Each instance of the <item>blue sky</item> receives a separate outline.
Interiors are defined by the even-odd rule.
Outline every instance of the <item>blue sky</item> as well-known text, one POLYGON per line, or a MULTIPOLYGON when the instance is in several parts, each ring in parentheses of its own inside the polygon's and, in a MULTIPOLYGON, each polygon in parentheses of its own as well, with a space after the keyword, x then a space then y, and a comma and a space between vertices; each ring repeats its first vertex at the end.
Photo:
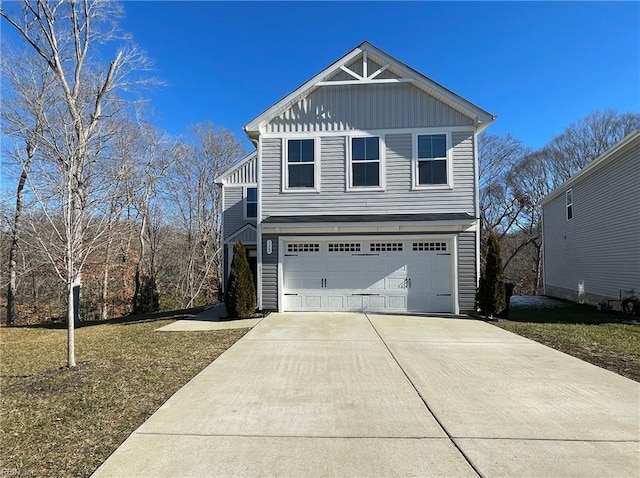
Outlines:
POLYGON ((149 94, 156 123, 173 134, 184 132, 186 125, 210 120, 245 139, 241 126, 366 39, 381 49, 481 107, 498 116, 498 120, 487 130, 495 134, 511 133, 530 147, 540 147, 572 122, 596 109, 613 108, 619 111, 640 112, 640 2, 470 2, 195 2, 125 1, 126 16, 121 25, 155 62, 156 73, 167 85, 149 94))

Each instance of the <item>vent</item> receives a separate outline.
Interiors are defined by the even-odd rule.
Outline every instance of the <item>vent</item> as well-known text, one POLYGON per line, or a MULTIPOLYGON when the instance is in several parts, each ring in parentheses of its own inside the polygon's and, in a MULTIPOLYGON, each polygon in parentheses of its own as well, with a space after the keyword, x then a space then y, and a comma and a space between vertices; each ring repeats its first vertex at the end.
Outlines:
POLYGON ((361 243, 328 243, 328 252, 361 252, 361 243))
POLYGON ((371 243, 369 248, 371 252, 396 252, 403 251, 403 243, 394 243, 388 242, 390 243, 371 243))
POLYGON ((447 242, 413 242, 413 251, 438 251, 447 252, 447 242))
POLYGON ((287 246, 287 253, 300 253, 319 252, 321 246, 317 243, 288 243, 287 246))

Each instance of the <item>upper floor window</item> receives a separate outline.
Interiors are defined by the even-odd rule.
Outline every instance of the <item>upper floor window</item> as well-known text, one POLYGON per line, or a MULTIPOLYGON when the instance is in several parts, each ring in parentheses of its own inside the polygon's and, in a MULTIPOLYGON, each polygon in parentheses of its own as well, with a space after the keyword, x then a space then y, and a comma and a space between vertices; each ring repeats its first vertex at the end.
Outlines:
POLYGON ((415 186, 442 185, 446 185, 449 183, 448 176, 447 134, 426 134, 424 135, 417 135, 417 153, 416 176, 415 186))
POLYGON ((287 189, 304 188, 316 188, 316 183, 315 145, 313 139, 288 139, 286 146, 286 176, 285 183, 287 189))
POLYGON ((257 188, 253 187, 247 187, 245 194, 245 219, 257 218, 257 188))
POLYGON ((567 220, 571 220, 573 216, 573 202, 572 189, 570 189, 566 191, 566 216, 567 220))
POLYGON ((351 154, 350 158, 351 162, 351 174, 350 187, 381 187, 381 171, 380 138, 376 136, 374 137, 355 137, 351 138, 351 154))

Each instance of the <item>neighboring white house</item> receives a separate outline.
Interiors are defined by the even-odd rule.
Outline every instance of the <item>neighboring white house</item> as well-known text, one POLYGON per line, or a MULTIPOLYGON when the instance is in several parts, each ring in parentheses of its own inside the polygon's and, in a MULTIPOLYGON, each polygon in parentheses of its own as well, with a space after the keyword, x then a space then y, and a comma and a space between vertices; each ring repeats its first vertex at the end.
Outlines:
POLYGON ((223 186, 224 212, 225 274, 228 270, 232 245, 240 239, 249 244, 249 255, 256 254, 258 304, 260 309, 284 311, 404 311, 458 313, 473 310, 478 274, 479 232, 477 134, 496 118, 365 41, 244 126, 245 131, 258 150, 216 179, 223 186))
POLYGON ((640 289, 640 131, 629 135, 606 152, 591 162, 582 170, 544 198, 542 202, 543 212, 544 287, 546 295, 594 304, 606 299, 619 299, 621 290, 640 289))

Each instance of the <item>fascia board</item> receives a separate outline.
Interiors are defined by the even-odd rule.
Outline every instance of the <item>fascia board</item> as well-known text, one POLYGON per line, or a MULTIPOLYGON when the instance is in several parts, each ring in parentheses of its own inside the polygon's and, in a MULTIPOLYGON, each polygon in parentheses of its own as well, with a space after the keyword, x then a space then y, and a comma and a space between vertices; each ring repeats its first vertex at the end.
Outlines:
POLYGON ((271 120, 301 98, 310 94, 316 88, 316 84, 324 79, 365 51, 372 54, 392 66, 423 87, 429 93, 439 95, 465 111, 467 115, 480 123, 482 130, 497 118, 491 114, 425 76, 419 72, 365 41, 357 47, 326 68, 252 120, 243 128, 249 138, 253 138, 257 134, 261 133, 260 128, 263 123, 271 120))
POLYGON ((223 172, 218 176, 214 179, 214 183, 223 185, 225 184, 224 180, 238 169, 244 165, 248 162, 253 159, 254 156, 258 156, 256 151, 252 151, 252 152, 243 157, 241 160, 236 163, 229 169, 223 172))

